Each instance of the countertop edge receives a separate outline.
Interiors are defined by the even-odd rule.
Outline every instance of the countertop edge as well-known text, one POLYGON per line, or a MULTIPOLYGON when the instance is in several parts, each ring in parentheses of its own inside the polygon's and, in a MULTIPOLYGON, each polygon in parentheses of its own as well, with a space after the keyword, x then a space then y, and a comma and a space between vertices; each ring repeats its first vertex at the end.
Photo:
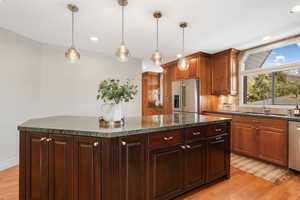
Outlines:
POLYGON ((244 116, 257 117, 265 118, 278 119, 292 121, 300 122, 300 117, 296 117, 282 116, 268 115, 257 113, 258 114, 252 113, 241 112, 229 111, 203 111, 203 113, 221 114, 230 115, 244 116))
POLYGON ((186 128, 216 124, 227 122, 231 122, 233 120, 229 118, 221 118, 215 121, 203 122, 193 123, 174 125, 162 127, 148 128, 149 129, 133 130, 124 131, 120 130, 119 132, 102 132, 94 131, 74 130, 54 129, 48 128, 28 127, 22 126, 18 126, 18 130, 21 132, 35 132, 53 134, 66 135, 85 136, 89 136, 103 138, 110 138, 127 136, 132 135, 145 134, 158 132, 162 132, 170 130, 182 129, 186 128))

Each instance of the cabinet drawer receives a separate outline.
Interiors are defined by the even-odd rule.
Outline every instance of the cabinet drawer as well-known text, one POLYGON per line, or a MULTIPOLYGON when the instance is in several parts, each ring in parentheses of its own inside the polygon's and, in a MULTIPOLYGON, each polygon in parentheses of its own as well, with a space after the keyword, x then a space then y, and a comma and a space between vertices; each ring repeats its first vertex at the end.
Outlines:
POLYGON ((190 128, 186 129, 186 140, 187 142, 191 142, 203 139, 206 135, 206 127, 192 127, 194 128, 190 128))
POLYGON ((152 148, 161 148, 178 145, 178 144, 182 144, 184 141, 184 134, 183 130, 176 130, 172 131, 159 133, 149 135, 149 146, 152 148))
POLYGON ((226 133, 227 129, 227 127, 225 123, 223 124, 219 124, 211 126, 208 126, 207 135, 210 136, 221 134, 222 134, 226 133))

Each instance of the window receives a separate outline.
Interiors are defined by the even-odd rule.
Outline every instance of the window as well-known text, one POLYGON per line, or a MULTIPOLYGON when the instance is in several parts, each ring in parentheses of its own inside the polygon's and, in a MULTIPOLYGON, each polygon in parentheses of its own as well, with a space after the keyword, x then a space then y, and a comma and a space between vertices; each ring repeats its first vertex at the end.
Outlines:
POLYGON ((291 105, 300 104, 300 43, 294 43, 283 46, 267 50, 259 51, 248 54, 244 60, 242 67, 241 79, 242 83, 241 94, 243 94, 242 99, 243 104, 252 105, 291 105))

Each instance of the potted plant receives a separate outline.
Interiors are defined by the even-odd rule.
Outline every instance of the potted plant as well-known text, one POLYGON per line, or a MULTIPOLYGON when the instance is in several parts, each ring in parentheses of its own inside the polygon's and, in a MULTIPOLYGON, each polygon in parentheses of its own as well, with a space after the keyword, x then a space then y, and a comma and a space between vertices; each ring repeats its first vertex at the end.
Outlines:
POLYGON ((134 84, 131 80, 127 79, 123 84, 120 80, 111 79, 107 79, 107 80, 102 81, 99 85, 97 93, 97 100, 103 100, 101 101, 105 103, 101 106, 101 108, 103 115, 103 119, 106 121, 111 121, 115 122, 121 120, 123 116, 122 115, 121 103, 124 102, 128 102, 132 100, 133 100, 136 95, 138 90, 137 91, 138 86, 134 84))

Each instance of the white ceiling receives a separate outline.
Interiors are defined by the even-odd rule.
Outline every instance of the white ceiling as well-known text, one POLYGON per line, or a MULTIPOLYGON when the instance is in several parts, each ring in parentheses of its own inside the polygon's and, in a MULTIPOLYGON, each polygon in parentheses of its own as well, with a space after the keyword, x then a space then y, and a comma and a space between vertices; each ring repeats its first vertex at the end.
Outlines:
MULTIPOLYGON (((178 26, 178 22, 185 21, 191 23, 186 32, 186 47, 188 54, 199 50, 210 53, 233 47, 240 49, 251 47, 263 43, 262 38, 266 36, 272 36, 270 41, 300 33, 300 14, 288 14, 289 9, 300 3, 300 0, 130 0, 125 12, 126 18, 126 42, 131 52, 132 56, 144 59, 149 58, 154 48, 155 24, 151 13, 156 10, 161 10, 163 14, 160 25, 160 42, 161 52, 170 59, 174 59, 181 48, 181 32, 178 26)), ((71 2, 77 4, 81 10, 76 17, 76 48, 113 54, 120 43, 121 29, 121 9, 115 0, 75 0, 71 1, 65 0, 4 0, 4 3, 0 3, 0 26, 38 41, 55 45, 70 46, 71 16, 65 5, 71 2), (89 36, 99 36, 99 43, 93 43, 89 40, 89 36)))

